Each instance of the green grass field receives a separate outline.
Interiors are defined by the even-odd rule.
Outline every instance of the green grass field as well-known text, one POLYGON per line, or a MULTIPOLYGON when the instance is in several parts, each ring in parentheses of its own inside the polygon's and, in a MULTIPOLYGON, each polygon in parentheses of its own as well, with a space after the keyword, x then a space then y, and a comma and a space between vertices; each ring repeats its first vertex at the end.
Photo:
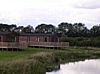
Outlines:
POLYGON ((0 61, 2 61, 7 60, 5 61, 10 60, 23 59, 30 57, 33 53, 34 54, 42 52, 60 52, 73 53, 87 53, 85 54, 94 53, 100 53, 100 49, 96 49, 95 47, 95 49, 89 48, 80 48, 78 47, 74 48, 70 47, 65 49, 60 50, 54 49, 40 48, 31 48, 25 49, 22 51, 0 51, 0 61))
POLYGON ((29 49, 25 49, 22 51, 0 51, 0 61, 5 60, 11 60, 20 59, 24 59, 28 57, 33 54, 41 52, 47 52, 52 51, 52 50, 40 48, 27 48, 29 49))
POLYGON ((100 48, 92 48, 80 47, 82 48, 78 47, 68 47, 70 48, 66 48, 61 50, 55 49, 39 48, 31 48, 25 49, 22 51, 0 51, 0 74, 45 74, 46 70, 46 68, 50 67, 50 68, 56 65, 57 64, 64 62, 75 61, 74 59, 76 59, 80 60, 85 59, 100 58, 100 48))

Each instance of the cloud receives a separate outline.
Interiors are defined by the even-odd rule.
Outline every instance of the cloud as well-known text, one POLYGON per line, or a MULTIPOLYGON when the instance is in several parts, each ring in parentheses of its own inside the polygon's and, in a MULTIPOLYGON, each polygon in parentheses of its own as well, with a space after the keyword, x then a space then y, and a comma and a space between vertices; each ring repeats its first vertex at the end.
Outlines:
POLYGON ((80 8, 91 9, 95 9, 100 8, 100 0, 88 0, 86 1, 82 1, 77 4, 75 4, 75 7, 80 8))
POLYGON ((73 22, 80 22, 85 23, 88 28, 90 28, 94 25, 100 24, 100 14, 99 16, 100 9, 85 9, 81 8, 83 9, 76 9, 74 13, 71 13, 73 14, 69 16, 69 20, 71 20, 73 22))
POLYGON ((29 24, 33 26, 37 26, 39 24, 43 23, 52 24, 57 26, 59 23, 63 22, 67 22, 71 23, 80 22, 88 24, 87 26, 91 27, 90 26, 90 25, 95 23, 99 23, 100 19, 99 13, 100 11, 99 7, 100 5, 100 1, 98 0, 0 0, 0 23, 6 23, 11 24, 13 23, 19 25, 25 25, 25 26, 29 24), (97 9, 94 8, 99 8, 97 9))

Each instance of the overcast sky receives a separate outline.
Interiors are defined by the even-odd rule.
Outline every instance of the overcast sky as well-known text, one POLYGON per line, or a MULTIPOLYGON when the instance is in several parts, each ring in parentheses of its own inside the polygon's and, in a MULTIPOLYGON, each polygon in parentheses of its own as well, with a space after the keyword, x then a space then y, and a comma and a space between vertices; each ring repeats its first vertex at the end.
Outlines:
POLYGON ((0 23, 3 23, 14 24, 26 26, 27 25, 31 25, 35 27, 36 26, 39 24, 44 23, 48 24, 52 24, 56 26, 60 23, 62 22, 66 22, 73 23, 78 22, 76 23, 80 22, 85 23, 88 28, 92 27, 92 26, 100 23, 100 0, 0 0, 0 23))

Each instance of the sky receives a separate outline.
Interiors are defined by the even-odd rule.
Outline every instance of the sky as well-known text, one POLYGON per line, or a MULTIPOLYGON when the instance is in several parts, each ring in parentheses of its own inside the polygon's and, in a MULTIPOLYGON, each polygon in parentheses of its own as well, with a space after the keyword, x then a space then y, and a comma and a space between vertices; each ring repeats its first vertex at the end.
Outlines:
POLYGON ((56 26, 62 22, 75 23, 79 23, 79 22, 83 23, 89 28, 90 28, 94 25, 100 24, 100 0, 0 0, 0 23, 15 24, 19 26, 20 25, 26 26, 29 25, 33 25, 31 26, 36 27, 38 25, 43 23, 48 24, 52 24, 56 26))

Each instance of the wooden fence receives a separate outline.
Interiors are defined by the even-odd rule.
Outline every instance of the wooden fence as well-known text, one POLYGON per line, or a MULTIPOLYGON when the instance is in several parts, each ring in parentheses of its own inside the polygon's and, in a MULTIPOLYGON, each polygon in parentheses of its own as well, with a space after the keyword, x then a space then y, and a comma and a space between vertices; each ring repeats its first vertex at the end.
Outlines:
POLYGON ((19 49, 27 48, 27 43, 23 42, 0 42, 0 48, 21 48, 19 49))
POLYGON ((69 46, 69 42, 31 42, 30 41, 29 46, 33 46, 44 47, 68 47, 69 46))
POLYGON ((0 42, 0 48, 17 48, 21 49, 31 47, 37 47, 35 46, 40 47, 68 47, 69 45, 69 43, 67 42, 0 42))

